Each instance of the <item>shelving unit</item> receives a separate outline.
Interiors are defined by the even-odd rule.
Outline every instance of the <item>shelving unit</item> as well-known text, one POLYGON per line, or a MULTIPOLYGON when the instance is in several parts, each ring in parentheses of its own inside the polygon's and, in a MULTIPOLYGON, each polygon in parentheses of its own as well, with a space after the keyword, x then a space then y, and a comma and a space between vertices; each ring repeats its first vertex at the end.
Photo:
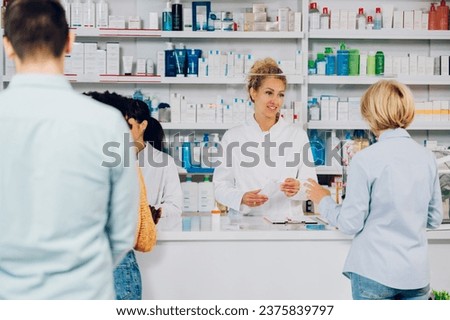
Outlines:
MULTIPOLYGON (((450 52, 450 31, 408 30, 387 29, 377 30, 309 30, 308 8, 311 1, 303 0, 273 1, 265 0, 257 2, 268 4, 269 16, 274 17, 278 8, 289 7, 294 11, 302 11, 302 32, 237 32, 217 31, 210 32, 188 31, 165 31, 148 29, 148 12, 152 11, 162 13, 166 0, 137 0, 129 1, 109 0, 110 14, 127 16, 140 15, 143 20, 143 28, 138 30, 102 28, 83 28, 73 29, 79 42, 98 42, 100 47, 112 40, 121 44, 121 55, 132 55, 136 58, 143 57, 155 60, 157 50, 164 50, 166 42, 183 43, 189 48, 201 48, 205 53, 209 50, 235 51, 241 53, 252 53, 256 59, 270 56, 278 60, 293 59, 295 50, 301 50, 303 54, 303 75, 287 75, 289 86, 286 94, 286 103, 293 101, 301 101, 300 124, 306 129, 317 129, 322 131, 341 130, 368 129, 367 124, 362 121, 328 121, 308 122, 307 102, 309 97, 328 93, 340 97, 361 96, 367 87, 381 79, 395 79, 410 86, 414 94, 421 100, 441 98, 450 101, 450 76, 406 76, 402 75, 366 76, 329 76, 307 75, 308 55, 315 54, 326 46, 337 47, 340 42, 346 42, 351 46, 365 51, 378 49, 400 55, 406 52, 418 52, 431 56, 450 52)), ((129 95, 136 89, 142 89, 144 93, 156 94, 162 101, 169 101, 170 93, 177 92, 196 102, 205 103, 220 95, 226 99, 238 96, 246 99, 245 76, 212 78, 187 78, 135 75, 131 76, 103 75, 98 76, 86 75, 66 75, 76 90, 80 91, 93 90, 110 90, 129 95)), ((450 121, 415 121, 410 128, 418 140, 435 138, 450 143, 450 139, 447 135, 450 128, 450 121)), ((162 123, 163 127, 169 134, 180 131, 223 132, 237 124, 221 123, 162 123)), ((369 0, 359 5, 370 11, 379 6, 390 6, 403 10, 429 7, 429 1, 385 0, 369 0)), ((251 7, 252 2, 246 3, 236 0, 225 0, 211 2, 213 10, 242 12, 244 7, 251 7)), ((341 9, 356 10, 354 1, 347 0, 325 1, 318 1, 319 7, 328 6, 331 11, 341 9)), ((12 76, 4 74, 5 68, 2 43, 0 45, 0 90, 6 88, 12 76)), ((339 174, 338 170, 327 168, 317 168, 318 173, 330 175, 339 174)), ((187 7, 192 1, 181 1, 187 7)), ((293 70, 284 70, 287 74, 293 70)), ((4 33, 0 29, 0 36, 4 33)))

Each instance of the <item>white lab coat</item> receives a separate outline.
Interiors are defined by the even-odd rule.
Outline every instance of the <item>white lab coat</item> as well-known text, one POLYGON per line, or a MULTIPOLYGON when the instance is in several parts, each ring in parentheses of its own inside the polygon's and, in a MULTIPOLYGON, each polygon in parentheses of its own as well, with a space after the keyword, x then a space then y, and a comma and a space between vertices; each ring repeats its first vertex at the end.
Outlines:
POLYGON ((250 215, 261 215, 279 218, 292 217, 303 214, 302 201, 306 200, 303 186, 298 193, 292 197, 288 198, 279 189, 279 184, 287 178, 297 178, 302 184, 307 178, 317 179, 314 163, 309 144, 309 140, 305 131, 297 124, 290 124, 281 118, 277 122, 269 131, 263 133, 253 116, 248 123, 232 128, 224 134, 221 144, 222 157, 219 165, 215 170, 213 178, 216 200, 229 207, 250 215), (240 204, 244 193, 255 189, 263 189, 264 192, 268 191, 269 201, 260 207, 252 208, 240 204))
POLYGON ((146 186, 148 203, 156 208, 162 208, 162 217, 180 217, 182 212, 182 207, 183 195, 178 174, 178 171, 173 158, 169 155, 154 148, 148 143, 146 143, 146 147, 138 153, 138 161, 141 168, 146 186))

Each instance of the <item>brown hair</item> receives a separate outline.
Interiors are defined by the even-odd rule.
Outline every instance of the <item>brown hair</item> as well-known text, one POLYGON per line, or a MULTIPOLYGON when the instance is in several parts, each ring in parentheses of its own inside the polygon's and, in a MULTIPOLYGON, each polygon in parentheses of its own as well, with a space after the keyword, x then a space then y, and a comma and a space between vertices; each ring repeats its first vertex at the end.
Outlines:
POLYGON ((250 94, 250 89, 254 89, 256 92, 260 88, 264 80, 269 77, 273 77, 282 81, 286 87, 287 83, 286 77, 283 72, 279 67, 275 60, 271 58, 267 58, 256 61, 253 65, 247 79, 247 90, 249 94, 251 101, 254 102, 250 94))
POLYGON ((370 86, 361 99, 361 113, 363 117, 368 123, 372 131, 377 132, 388 129, 405 128, 409 126, 414 119, 415 111, 414 99, 412 93, 406 85, 394 80, 382 80, 370 86))
POLYGON ((8 2, 5 14, 5 26, 4 35, 10 42, 20 60, 24 60, 33 56, 43 54, 50 54, 56 58, 62 55, 67 41, 69 32, 64 10, 59 1, 51 0, 14 0, 8 2))

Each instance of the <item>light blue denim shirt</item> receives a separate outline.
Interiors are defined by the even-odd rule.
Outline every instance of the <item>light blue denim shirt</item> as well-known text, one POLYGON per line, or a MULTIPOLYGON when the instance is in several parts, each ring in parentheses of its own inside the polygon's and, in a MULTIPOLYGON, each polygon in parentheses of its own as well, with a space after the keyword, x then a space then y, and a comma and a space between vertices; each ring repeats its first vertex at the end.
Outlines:
POLYGON ((139 190, 135 162, 135 155, 125 152, 124 133, 130 131, 119 111, 75 92, 63 76, 53 75, 23 74, 14 77, 6 90, 0 93, 0 299, 114 299, 113 267, 134 244, 137 219, 139 190), (120 164, 107 167, 120 159, 120 164), (123 166, 127 158, 131 165, 123 166))
POLYGON ((429 284, 430 279, 427 252, 427 243, 426 228, 434 229, 438 227, 442 220, 442 200, 435 156, 412 139, 405 129, 387 130, 380 135, 378 142, 357 153, 350 163, 346 197, 342 205, 338 205, 328 196, 319 203, 319 212, 333 225, 338 227, 342 232, 355 236, 344 267, 344 273, 353 272, 376 281, 384 285, 399 289, 416 289, 424 287, 429 284))

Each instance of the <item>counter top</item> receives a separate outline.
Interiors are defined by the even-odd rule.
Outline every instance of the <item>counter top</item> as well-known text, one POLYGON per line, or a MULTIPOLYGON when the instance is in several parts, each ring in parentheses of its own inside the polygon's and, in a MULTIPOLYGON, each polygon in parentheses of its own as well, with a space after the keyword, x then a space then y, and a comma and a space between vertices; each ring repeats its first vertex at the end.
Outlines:
MULTIPOLYGON (((230 219, 226 216, 220 216, 220 229, 212 231, 212 219, 210 215, 196 214, 192 214, 178 218, 162 218, 158 224, 158 241, 236 241, 243 240, 256 241, 273 240, 284 241, 289 240, 308 241, 312 240, 316 241, 327 240, 347 241, 352 239, 354 236, 347 235, 330 226, 325 226, 325 230, 307 230, 305 224, 271 224, 259 216, 247 217, 243 217, 239 223, 230 223, 230 219)), ((433 241, 438 240, 450 240, 450 225, 442 225, 439 229, 427 231, 428 239, 433 241)))

